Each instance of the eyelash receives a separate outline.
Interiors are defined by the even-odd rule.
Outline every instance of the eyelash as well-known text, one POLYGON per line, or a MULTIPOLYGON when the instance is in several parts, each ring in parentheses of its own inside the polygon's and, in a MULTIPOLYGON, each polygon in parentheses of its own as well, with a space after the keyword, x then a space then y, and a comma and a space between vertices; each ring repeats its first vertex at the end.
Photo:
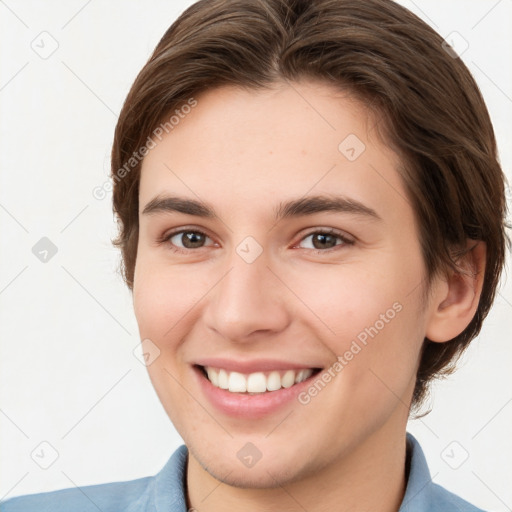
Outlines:
MULTIPOLYGON (((320 230, 312 231, 303 236, 299 242, 301 242, 310 236, 319 234, 324 235, 335 235, 341 242, 340 244, 336 244, 334 247, 326 249, 306 249, 316 254, 324 253, 328 253, 336 249, 337 247, 354 245, 355 241, 337 230, 331 228, 331 229, 320 230)), ((199 234, 205 237, 210 238, 207 234, 200 230, 196 229, 182 229, 165 234, 160 238, 158 240, 158 244, 163 244, 168 245, 173 252, 184 254, 189 253, 195 249, 184 249, 176 246, 170 242, 170 239, 179 234, 186 233, 192 233, 199 234)), ((199 247, 197 249, 201 249, 205 247, 199 247)))

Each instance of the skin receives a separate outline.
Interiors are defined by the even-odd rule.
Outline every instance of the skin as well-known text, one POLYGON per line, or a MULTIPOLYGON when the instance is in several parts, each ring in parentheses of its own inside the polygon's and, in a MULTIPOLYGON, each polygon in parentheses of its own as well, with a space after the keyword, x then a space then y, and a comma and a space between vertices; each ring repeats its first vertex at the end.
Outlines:
POLYGON ((484 249, 480 243, 467 259, 476 276, 449 275, 434 279, 427 299, 423 298, 425 271, 414 213, 399 175, 399 159, 375 136, 373 118, 359 102, 325 84, 304 81, 255 92, 226 86, 197 96, 198 104, 145 158, 141 173, 139 211, 140 231, 133 292, 134 308, 142 339, 150 339, 161 352, 147 370, 164 408, 189 449, 187 480, 188 505, 200 511, 243 510, 398 510, 405 490, 405 431, 421 346, 425 336, 441 343, 459 334, 472 318, 479 300, 484 249), (190 368, 199 357, 223 357, 245 360, 260 358, 281 359, 329 369, 363 330, 374 323, 397 302, 402 308, 307 406, 295 401, 256 421, 222 414, 207 401, 190 368), (344 195, 373 209, 381 219, 344 212, 324 212, 273 222, 274 210, 281 201, 313 195, 344 195), (155 196, 169 194, 204 201, 214 208, 217 216, 209 219, 176 212, 143 213, 143 209, 155 196), (202 246, 187 249, 181 234, 161 243, 163 236, 182 227, 207 233, 202 246), (367 147, 355 161, 349 161, 337 148, 348 134, 355 134, 367 147), (354 243, 343 243, 339 239, 315 252, 313 233, 332 227, 354 243), (249 265, 235 249, 249 235, 264 249, 260 256, 249 265), (248 442, 252 442, 263 456, 251 469, 241 463, 236 453, 248 442))

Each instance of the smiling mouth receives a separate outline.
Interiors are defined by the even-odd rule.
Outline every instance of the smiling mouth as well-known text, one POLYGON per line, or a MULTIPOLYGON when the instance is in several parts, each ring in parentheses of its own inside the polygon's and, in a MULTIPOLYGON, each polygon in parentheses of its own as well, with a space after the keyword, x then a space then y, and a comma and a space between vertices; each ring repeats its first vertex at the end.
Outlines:
POLYGON ((266 372, 257 372, 246 374, 213 367, 196 365, 201 371, 205 378, 215 387, 234 393, 239 393, 251 395, 277 391, 283 388, 289 388, 319 373, 322 368, 310 368, 281 370, 277 370, 266 372))

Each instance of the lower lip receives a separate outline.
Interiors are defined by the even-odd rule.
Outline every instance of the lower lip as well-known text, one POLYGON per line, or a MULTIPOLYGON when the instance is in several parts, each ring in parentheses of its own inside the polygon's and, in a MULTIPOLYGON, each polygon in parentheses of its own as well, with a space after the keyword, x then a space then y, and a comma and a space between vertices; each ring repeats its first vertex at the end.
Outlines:
POLYGON ((307 379, 288 388, 282 388, 279 390, 251 395, 243 393, 233 393, 223 389, 216 387, 209 381, 200 368, 194 367, 193 369, 200 386, 204 394, 211 403, 219 410, 228 415, 242 418, 255 419, 263 417, 272 413, 278 410, 297 399, 298 394, 311 385, 311 381, 317 377, 318 373, 314 374, 307 379))

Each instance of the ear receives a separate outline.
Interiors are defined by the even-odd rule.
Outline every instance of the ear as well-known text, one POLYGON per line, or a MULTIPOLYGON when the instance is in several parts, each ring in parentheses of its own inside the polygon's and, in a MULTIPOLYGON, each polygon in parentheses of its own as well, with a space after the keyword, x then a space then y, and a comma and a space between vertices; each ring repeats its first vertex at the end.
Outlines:
POLYGON ((431 302, 431 312, 428 319, 425 337, 434 342, 446 342, 458 336, 472 320, 477 310, 483 285, 486 257, 486 248, 485 243, 480 241, 468 240, 467 244, 468 252, 459 260, 458 264, 462 271, 451 270, 445 278, 439 277, 431 302))

